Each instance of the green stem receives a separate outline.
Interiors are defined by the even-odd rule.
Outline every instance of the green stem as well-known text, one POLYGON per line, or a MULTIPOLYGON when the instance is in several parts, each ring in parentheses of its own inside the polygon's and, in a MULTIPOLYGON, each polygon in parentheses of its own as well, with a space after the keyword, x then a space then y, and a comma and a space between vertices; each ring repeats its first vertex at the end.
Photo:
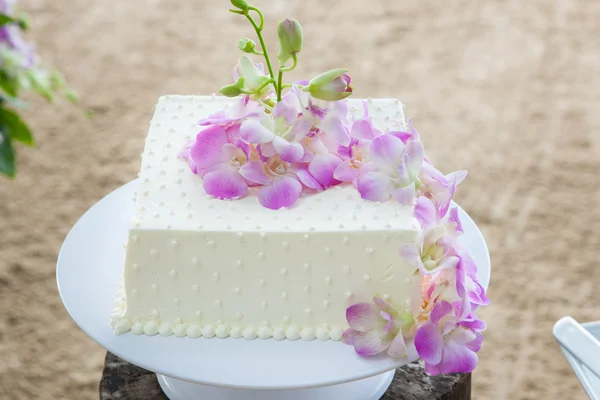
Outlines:
POLYGON ((267 104, 260 99, 256 99, 256 101, 260 104, 266 109, 269 111, 272 111, 272 107, 267 104))
POLYGON ((262 31, 264 27, 264 17, 262 13, 258 8, 254 7, 249 7, 248 10, 250 10, 254 11, 258 14, 260 19, 260 23, 258 27, 259 30, 262 31))
POLYGON ((286 72, 290 71, 296 68, 297 64, 297 58, 296 53, 292 55, 293 62, 292 66, 286 68, 284 64, 280 65, 280 67, 278 73, 278 82, 276 88, 277 97, 277 101, 281 101, 281 94, 284 87, 282 83, 282 81, 283 73, 286 72))
MULTIPOLYGON (((263 38, 261 31, 264 24, 264 19, 261 12, 257 9, 253 7, 249 8, 258 13, 259 17, 260 15, 261 24, 262 25, 258 26, 252 17, 248 14, 244 14, 250 22, 254 28, 258 37, 260 44, 264 54, 265 59, 269 72, 271 78, 275 81, 275 77, 268 53, 268 51, 263 38)), ((276 91, 277 89, 276 85, 275 87, 276 91)))
POLYGON ((281 101, 282 97, 281 95, 282 89, 282 82, 283 72, 284 72, 282 68, 280 68, 278 72, 278 82, 276 86, 277 98, 277 102, 281 101))
POLYGON ((240 88, 241 93, 251 95, 257 93, 258 93, 268 85, 275 82, 275 80, 273 79, 269 79, 269 80, 262 84, 260 87, 253 91, 248 91, 241 89, 240 88))
POLYGON ((280 66, 280 69, 285 72, 287 72, 291 71, 296 68, 297 64, 297 58, 296 54, 292 54, 293 62, 292 66, 288 67, 286 67, 283 65, 280 66))

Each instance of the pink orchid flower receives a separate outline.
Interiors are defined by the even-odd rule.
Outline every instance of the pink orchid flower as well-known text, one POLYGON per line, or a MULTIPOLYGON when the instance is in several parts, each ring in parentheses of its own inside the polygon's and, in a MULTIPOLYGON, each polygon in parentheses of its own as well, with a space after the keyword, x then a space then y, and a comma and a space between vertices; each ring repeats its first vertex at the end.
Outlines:
POLYGON ((418 353, 425 363, 425 372, 431 375, 454 373, 467 373, 472 371, 476 366, 478 359, 476 352, 480 349, 483 337, 480 331, 485 330, 485 324, 472 316, 468 315, 461 318, 462 311, 459 306, 454 306, 446 301, 440 301, 433 308, 430 315, 430 320, 419 326, 416 332, 414 342, 418 353))
POLYGON ((413 204, 415 200, 416 190, 415 184, 418 180, 418 175, 424 162, 424 152, 422 143, 418 141, 409 141, 406 145, 397 137, 386 133, 373 139, 369 149, 371 161, 362 166, 357 182, 361 197, 367 200, 383 202, 388 200, 392 195, 400 204, 413 204))
POLYGON ((313 177, 317 184, 315 185, 306 185, 314 190, 322 190, 342 183, 334 177, 334 172, 337 167, 342 161, 339 156, 330 152, 330 146, 327 145, 327 137, 324 132, 320 131, 304 138, 302 142, 305 152, 305 156, 303 161, 308 162, 307 171, 313 177))
POLYGON ((411 338, 416 324, 412 315, 405 311, 399 311, 378 296, 373 299, 374 304, 366 303, 358 303, 347 308, 346 317, 350 328, 345 331, 343 335, 344 343, 354 346, 356 352, 362 356, 372 356, 386 351, 388 355, 397 358, 404 358, 408 356, 407 344, 405 340, 411 338))
POLYGON ((456 207, 449 217, 440 221, 434 206, 430 199, 423 197, 419 197, 416 202, 415 213, 423 228, 415 243, 402 245, 399 252, 401 257, 410 265, 418 269, 424 274, 428 275, 446 268, 455 268, 459 262, 459 258, 456 251, 457 240, 462 232, 462 227, 458 215, 456 207))
POLYGON ((258 102, 250 100, 250 96, 241 96, 237 102, 230 106, 211 115, 206 118, 199 121, 198 124, 202 126, 218 125, 227 129, 235 125, 239 125, 244 118, 257 117, 263 112, 263 107, 258 102))
POLYGON ((363 103, 364 110, 364 114, 363 118, 358 119, 353 122, 349 130, 347 129, 343 132, 337 132, 336 139, 339 144, 338 153, 347 159, 337 167, 334 173, 334 177, 343 182, 353 182, 356 187, 359 173, 363 165, 371 160, 369 152, 372 141, 382 133, 373 126, 372 121, 369 115, 368 106, 366 102, 363 103))
POLYGON ((278 156, 273 156, 263 161, 252 161, 243 165, 238 172, 247 180, 256 184, 264 186, 258 191, 258 197, 260 204, 267 208, 276 210, 285 207, 291 207, 299 197, 302 191, 302 185, 298 180, 297 176, 292 172, 290 163, 285 162, 278 156))
POLYGON ((305 137, 313 124, 302 116, 300 108, 300 104, 294 93, 288 92, 281 101, 276 104, 271 113, 261 113, 260 120, 252 119, 247 119, 240 125, 240 136, 250 143, 260 145, 260 149, 262 154, 267 157, 271 157, 277 154, 284 162, 294 163, 300 161, 304 155, 304 149, 302 145, 299 141, 305 137))
POLYGON ((440 217, 443 218, 446 214, 450 206, 452 198, 458 185, 467 177, 467 171, 456 171, 446 175, 443 174, 428 162, 425 162, 419 175, 420 184, 417 191, 417 196, 424 196, 434 201, 440 217))
POLYGON ((189 151, 190 164, 203 179, 203 186, 207 194, 220 199, 237 199, 246 195, 248 191, 248 184, 240 174, 239 169, 249 161, 249 148, 239 141, 231 143, 224 128, 214 124, 200 132, 197 136, 189 151))
POLYGON ((477 268, 474 261, 465 249, 456 245, 455 250, 459 259, 455 272, 456 290, 458 297, 466 299, 474 310, 475 308, 481 306, 485 306, 490 304, 490 300, 487 296, 483 287, 478 281, 476 276, 477 268))

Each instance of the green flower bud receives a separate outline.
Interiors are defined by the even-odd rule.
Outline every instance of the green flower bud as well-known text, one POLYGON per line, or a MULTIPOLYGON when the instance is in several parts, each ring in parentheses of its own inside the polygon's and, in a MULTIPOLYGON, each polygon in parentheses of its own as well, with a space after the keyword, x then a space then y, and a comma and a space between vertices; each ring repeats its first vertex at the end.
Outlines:
POLYGON ((309 92, 311 96, 317 99, 328 101, 336 101, 341 100, 351 95, 353 91, 353 87, 351 85, 351 80, 350 76, 346 74, 347 69, 334 69, 321 74, 311 80, 308 85, 303 90, 309 92))
POLYGON ((241 94, 242 94, 242 89, 244 85, 244 78, 240 77, 234 84, 225 86, 220 89, 220 93, 227 97, 235 97, 241 94))
POLYGON ((278 55, 279 60, 283 64, 294 55, 302 50, 303 40, 303 35, 302 28, 298 21, 294 19, 285 19, 279 23, 277 30, 280 49, 278 55))
POLYGON ((244 0, 230 0, 232 5, 235 7, 239 8, 241 10, 245 13, 247 13, 249 8, 249 7, 248 3, 244 0))
POLYGON ((239 40, 238 44, 238 48, 242 51, 246 53, 254 53, 255 51, 256 43, 252 40, 248 38, 243 38, 239 40))

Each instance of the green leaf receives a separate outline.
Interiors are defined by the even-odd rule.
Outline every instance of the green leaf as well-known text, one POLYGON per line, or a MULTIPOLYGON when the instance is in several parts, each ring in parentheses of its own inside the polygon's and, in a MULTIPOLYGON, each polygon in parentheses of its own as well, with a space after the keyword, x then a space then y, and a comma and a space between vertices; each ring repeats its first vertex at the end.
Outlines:
POLYGON ((23 121, 17 113, 5 108, 0 108, 0 124, 5 128, 4 132, 13 140, 19 141, 29 146, 33 146, 35 143, 33 136, 28 126, 23 121))
POLYGON ((2 13, 0 13, 0 27, 5 25, 14 23, 18 23, 18 20, 14 19, 6 14, 2 13))
POLYGON ((19 86, 17 79, 12 79, 4 72, 0 70, 0 88, 7 94, 11 97, 17 97, 19 86))
POLYGON ((14 178, 16 171, 16 159, 13 147, 12 146, 10 138, 6 133, 6 129, 0 124, 0 173, 5 175, 10 178, 14 178))

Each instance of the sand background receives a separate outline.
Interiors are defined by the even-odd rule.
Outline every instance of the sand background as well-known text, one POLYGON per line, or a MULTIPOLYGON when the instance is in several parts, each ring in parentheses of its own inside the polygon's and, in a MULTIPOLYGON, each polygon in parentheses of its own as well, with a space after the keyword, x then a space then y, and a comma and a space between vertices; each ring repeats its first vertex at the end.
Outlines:
MULTIPOLYGON (((279 17, 294 16, 305 25, 305 48, 295 77, 310 77, 326 69, 342 66, 350 68, 358 97, 400 97, 424 137, 430 158, 444 171, 465 168, 471 172, 456 198, 475 218, 489 242, 493 267, 490 296, 494 304, 482 312, 489 325, 479 367, 474 375, 474 399, 582 399, 586 397, 551 335, 552 324, 567 313, 583 321, 598 320, 600 269, 598 263, 600 215, 600 113, 597 106, 600 99, 600 2, 587 0, 386 1, 255 0, 267 13, 268 42, 275 45, 274 24, 279 17)), ((21 0, 22 8, 32 16, 32 34, 45 58, 65 72, 72 86, 82 94, 82 105, 97 112, 92 121, 66 103, 51 107, 36 99, 25 115, 37 134, 39 149, 19 149, 19 176, 14 182, 0 178, 0 399, 95 399, 105 351, 76 328, 61 304, 55 284, 55 260, 61 244, 70 227, 86 209, 112 190, 135 178, 147 128, 156 99, 163 94, 208 94, 229 81, 238 37, 252 34, 243 18, 228 13, 225 0, 101 0, 21 0)))

